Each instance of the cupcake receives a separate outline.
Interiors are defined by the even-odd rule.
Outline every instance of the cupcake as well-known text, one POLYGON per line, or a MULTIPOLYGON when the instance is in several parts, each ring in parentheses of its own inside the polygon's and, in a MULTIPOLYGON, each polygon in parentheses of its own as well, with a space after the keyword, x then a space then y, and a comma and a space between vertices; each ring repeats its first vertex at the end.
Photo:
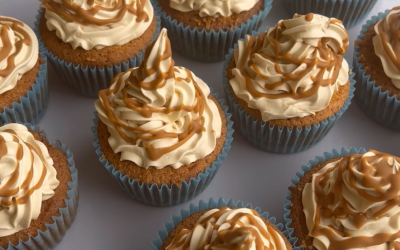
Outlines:
POLYGON ((272 6, 272 0, 194 0, 152 0, 154 8, 160 12, 161 22, 162 26, 168 29, 173 49, 186 56, 195 60, 212 62, 223 61, 225 56, 237 41, 258 28, 269 12, 272 6))
POLYGON ((355 43, 353 63, 356 77, 356 91, 355 95, 357 103, 366 115, 381 125, 400 132, 400 53, 397 48, 400 46, 399 35, 400 7, 396 7, 391 10, 373 17, 363 26, 362 30, 355 43))
POLYGON ((226 97, 238 131, 250 142, 257 147, 270 152, 279 153, 292 153, 305 150, 321 140, 348 107, 354 91, 354 82, 350 74, 348 65, 343 56, 348 46, 348 34, 339 20, 315 14, 309 14, 305 16, 295 15, 292 19, 279 21, 277 25, 266 32, 262 32, 257 35, 247 36, 245 40, 241 40, 226 58, 223 73, 223 85, 226 97))
POLYGON ((99 90, 107 88, 115 75, 130 68, 138 66, 142 60, 144 50, 159 33, 159 21, 149 0, 138 1, 130 0, 72 0, 68 1, 46 0, 41 0, 42 4, 35 24, 41 47, 48 57, 59 78, 78 92, 86 96, 97 97, 99 90))
POLYGON ((37 124, 43 116, 48 106, 47 62, 44 54, 39 55, 39 46, 36 36, 30 27, 23 23, 11 17, 0 16, 0 126, 12 122, 19 122, 37 124))
POLYGON ((152 250, 173 250, 177 249, 181 250, 196 249, 220 249, 235 250, 246 249, 250 250, 261 249, 292 250, 291 245, 286 237, 286 232, 282 232, 282 224, 275 224, 275 218, 269 218, 267 211, 260 215, 260 208, 253 209, 251 204, 244 206, 242 202, 234 203, 232 199, 225 202, 222 198, 217 201, 210 199, 208 203, 201 200, 198 206, 191 204, 188 210, 181 210, 180 215, 172 217, 173 222, 164 224, 165 229, 158 232, 159 239, 152 241, 152 250))
POLYGON ((298 239, 295 247, 300 246, 304 249, 317 250, 350 249, 354 250, 363 249, 395 250, 399 248, 400 214, 400 208, 398 204, 400 191, 399 180, 400 174, 399 170, 400 158, 392 155, 371 150, 367 152, 363 149, 357 150, 353 148, 347 150, 343 148, 340 152, 325 153, 323 157, 319 157, 305 165, 292 181, 285 203, 285 215, 286 227, 290 232, 290 236, 298 239))
POLYGON ((43 132, 37 127, 29 124, 25 126, 17 123, 11 123, 0 127, 0 162, 1 166, 0 173, 0 218, 1 222, 0 231, 0 248, 10 250, 44 250, 51 249, 59 243, 75 218, 78 200, 77 172, 72 155, 67 146, 57 143, 49 145, 43 132))
POLYGON ((346 28, 351 28, 367 16, 372 9, 379 0, 311 0, 283 0, 282 3, 285 8, 290 15, 292 15, 296 13, 300 14, 315 13, 330 17, 333 17, 341 20, 346 28))
POLYGON ((156 206, 170 206, 185 202, 199 194, 210 182, 228 153, 232 139, 232 123, 229 116, 205 83, 186 68, 174 66, 167 31, 163 29, 157 39, 146 48, 143 61, 140 66, 119 74, 114 78, 109 88, 101 91, 94 105, 97 111, 93 132, 94 145, 101 162, 115 178, 125 192, 137 201, 156 206))

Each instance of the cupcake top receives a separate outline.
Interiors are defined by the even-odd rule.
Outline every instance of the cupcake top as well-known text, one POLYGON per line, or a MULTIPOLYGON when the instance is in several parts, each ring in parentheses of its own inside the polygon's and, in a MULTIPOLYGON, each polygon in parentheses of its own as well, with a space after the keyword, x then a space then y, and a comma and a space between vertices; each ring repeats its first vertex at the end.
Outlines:
POLYGON ((9 235, 29 227, 31 221, 39 217, 41 209, 42 201, 49 199, 54 195, 54 190, 58 187, 59 183, 56 177, 56 171, 53 165, 53 161, 49 154, 47 147, 40 141, 36 140, 24 125, 17 124, 8 124, 0 128, 0 212, 0 237, 9 235))
POLYGON ((141 36, 149 28, 154 16, 154 10, 149 0, 135 1, 137 0, 70 0, 66 1, 62 0, 41 0, 42 3, 41 8, 45 9, 45 15, 47 28, 51 31, 55 30, 56 34, 64 43, 69 43, 75 49, 80 47, 86 50, 99 49, 109 46, 118 45, 123 45, 141 36))
POLYGON ((198 11, 201 17, 210 16, 215 18, 220 16, 227 17, 233 14, 238 14, 244 11, 247 11, 254 7, 256 3, 261 0, 170 0, 170 7, 179 11, 184 12, 194 11, 198 11))
POLYGON ((309 235, 314 237, 313 244, 318 250, 350 249, 355 250, 392 250, 399 249, 400 243, 400 205, 400 158, 387 154, 371 150, 363 154, 349 155, 336 161, 329 163, 312 176, 312 182, 307 184, 303 190, 302 201, 309 235))
POLYGON ((260 110, 263 121, 278 119, 286 119, 294 117, 302 117, 313 114, 326 108, 338 87, 348 83, 349 75, 349 66, 342 56, 348 49, 349 41, 347 33, 340 20, 310 13, 306 15, 295 15, 292 19, 279 21, 276 27, 271 28, 257 36, 247 36, 244 41, 239 41, 238 48, 234 52, 235 68, 231 71, 234 77, 229 81, 236 96, 246 102, 250 108, 260 110))
POLYGON ((222 120, 215 102, 209 99, 210 91, 207 85, 189 70, 182 67, 175 66, 172 57, 170 44, 166 29, 163 29, 157 39, 146 48, 143 61, 140 66, 119 74, 114 78, 110 87, 99 92, 99 99, 95 103, 95 107, 102 122, 107 126, 110 133, 109 144, 115 153, 121 153, 121 160, 129 160, 141 167, 147 168, 151 166, 162 168, 169 165, 175 168, 189 164, 210 154, 216 146, 216 141, 221 135, 222 120))
POLYGON ((25 24, 13 18, 2 16, 0 16, 0 94, 12 89, 17 85, 17 81, 21 79, 22 75, 32 69, 37 62, 39 52, 37 39, 31 28, 25 24))
POLYGON ((400 89, 400 25, 400 6, 391 9, 385 18, 377 22, 374 27, 376 35, 373 39, 373 43, 376 55, 380 57, 383 67, 385 74, 389 77, 396 88, 400 89))
POLYGON ((277 232, 275 228, 266 224, 255 210, 244 208, 233 209, 226 207, 211 209, 199 218, 192 231, 185 229, 178 233, 166 250, 193 250, 204 249, 233 250, 231 249, 240 250, 272 249, 279 250, 287 250, 286 245, 281 235, 277 232))

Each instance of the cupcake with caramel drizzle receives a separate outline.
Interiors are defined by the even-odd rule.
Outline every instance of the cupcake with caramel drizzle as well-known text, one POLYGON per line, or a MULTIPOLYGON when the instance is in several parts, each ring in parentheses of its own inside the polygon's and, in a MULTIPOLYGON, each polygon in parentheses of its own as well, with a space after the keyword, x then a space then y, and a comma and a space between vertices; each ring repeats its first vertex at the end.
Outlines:
POLYGON ((266 32, 262 32, 257 36, 249 36, 243 41, 239 41, 238 48, 232 51, 229 58, 226 62, 224 89, 231 107, 235 111, 233 117, 238 123, 242 124, 240 132, 246 136, 252 143, 261 148, 272 152, 285 153, 301 151, 309 147, 321 139, 339 117, 346 110, 352 96, 350 89, 349 67, 343 56, 349 45, 348 34, 339 20, 310 13, 304 16, 296 14, 292 19, 279 21, 276 27, 271 28, 266 32), (281 137, 272 135, 281 130, 286 136, 281 137), (298 136, 303 132, 307 133, 299 140, 298 136), (316 135, 312 138, 307 134, 316 135), (279 145, 287 145, 286 148, 279 145), (302 140, 308 137, 307 141, 302 140))
MULTIPOLYGON (((143 61, 140 66, 121 73, 114 78, 109 88, 99 92, 99 98, 95 104, 99 119, 96 125, 98 145, 102 153, 102 157, 123 176, 127 176, 131 181, 135 180, 140 185, 154 186, 160 188, 164 185, 169 188, 174 186, 178 189, 196 179, 208 169, 212 169, 222 154, 226 154, 226 149, 231 140, 226 140, 229 128, 227 119, 220 105, 211 95, 208 86, 188 69, 175 66, 172 57, 170 44, 165 28, 156 40, 146 49, 143 61)), ((147 197, 133 197, 140 201, 147 197)))
POLYGON ((400 131, 400 94, 400 6, 379 14, 375 16, 364 25, 362 30, 355 43, 354 56, 354 71, 358 79, 356 87, 355 97, 359 105, 364 113, 380 124, 393 130, 400 131))
POLYGON ((44 58, 46 55, 39 55, 39 46, 37 38, 35 34, 31 28, 25 24, 11 17, 0 16, 0 125, 11 122, 28 122, 33 124, 37 124, 45 112, 48 102, 47 73, 47 64, 44 58))
POLYGON ((10 123, 0 127, 0 222, 0 249, 29 250, 43 250, 52 249, 60 242, 75 218, 78 202, 77 172, 72 155, 67 146, 59 143, 50 145, 40 129, 35 126, 10 123))
POLYGON ((268 212, 259 213, 259 208, 252 209, 251 203, 245 206, 239 202, 235 204, 232 200, 225 201, 220 199, 216 203, 212 198, 208 203, 200 200, 199 207, 191 203, 189 211, 181 210, 181 217, 174 215, 174 228, 169 225, 165 227, 166 231, 159 232, 160 239, 152 242, 153 246, 152 250, 211 250, 215 249, 222 250, 292 250, 291 245, 286 237, 287 232, 281 232, 282 224, 275 225, 275 218, 268 218, 268 212))
POLYGON ((400 158, 389 154, 372 150, 355 153, 351 153, 318 163, 307 171, 298 175, 300 179, 290 189, 289 194, 291 198, 286 207, 290 213, 286 216, 292 220, 291 226, 294 230, 293 236, 298 238, 298 244, 308 249, 323 250, 349 249, 354 250, 400 250, 400 208, 399 204, 400 186, 400 158))
POLYGON ((141 62, 144 50, 156 36, 159 31, 159 22, 149 0, 41 0, 42 4, 37 29, 46 52, 50 55, 49 59, 56 65, 55 69, 67 83, 83 94, 95 97, 100 89, 104 89, 116 74, 131 67, 138 66, 141 62))

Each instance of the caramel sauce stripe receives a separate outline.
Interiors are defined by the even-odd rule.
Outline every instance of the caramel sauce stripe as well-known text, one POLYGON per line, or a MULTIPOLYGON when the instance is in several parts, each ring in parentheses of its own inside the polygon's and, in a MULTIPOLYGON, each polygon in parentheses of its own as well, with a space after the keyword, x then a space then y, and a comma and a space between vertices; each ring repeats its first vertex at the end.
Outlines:
POLYGON ((30 46, 32 42, 31 38, 27 32, 23 29, 24 25, 23 23, 9 18, 0 16, 0 28, 1 26, 0 35, 0 39, 2 43, 2 47, 0 47, 0 61, 7 61, 6 67, 0 70, 0 77, 6 77, 10 75, 14 71, 16 67, 15 63, 15 59, 22 49, 23 45, 30 46), (15 42, 15 52, 11 53, 14 41, 12 41, 8 34, 10 29, 12 30, 19 39, 19 40, 15 42))

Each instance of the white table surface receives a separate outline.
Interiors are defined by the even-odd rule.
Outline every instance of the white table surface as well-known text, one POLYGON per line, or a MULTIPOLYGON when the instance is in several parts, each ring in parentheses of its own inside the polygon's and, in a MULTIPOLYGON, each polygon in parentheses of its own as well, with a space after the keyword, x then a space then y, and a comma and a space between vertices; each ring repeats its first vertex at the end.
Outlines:
MULTIPOLYGON (((157 238, 157 230, 162 229, 164 221, 169 221, 171 215, 178 214, 181 208, 188 208, 189 202, 174 207, 162 208, 143 205, 134 201, 126 195, 99 162, 93 148, 91 128, 93 125, 94 99, 83 97, 62 84, 50 67, 49 69, 50 103, 47 112, 39 125, 47 134, 51 141, 58 139, 63 143, 69 145, 73 153, 79 173, 80 198, 78 212, 74 223, 56 250, 103 250, 130 249, 139 250, 150 249, 152 239, 157 238)), ((235 132, 231 150, 214 179, 206 190, 190 202, 198 203, 200 199, 207 200, 212 197, 238 200, 258 206, 264 211, 269 211, 279 222, 283 222, 283 210, 284 198, 291 180, 303 164, 326 151, 352 146, 378 150, 400 156, 400 134, 379 126, 363 114, 356 104, 352 104, 326 137, 318 144, 304 152, 288 155, 281 155, 264 152, 252 146, 239 134, 235 132)), ((190 60, 174 53, 173 57, 177 66, 186 66, 223 96, 221 80, 222 70, 222 63, 201 63, 190 60)), ((10 16, 20 20, 33 27, 39 3, 33 0, 0 0, 0 15, 10 16)), ((265 22, 266 26, 274 26, 279 19, 290 18, 283 8, 279 0, 275 0, 272 9, 265 22)), ((362 23, 348 30, 350 38, 350 45, 345 58, 352 63, 353 44, 367 18, 362 23)), ((380 0, 368 17, 400 4, 400 0, 380 0)))

